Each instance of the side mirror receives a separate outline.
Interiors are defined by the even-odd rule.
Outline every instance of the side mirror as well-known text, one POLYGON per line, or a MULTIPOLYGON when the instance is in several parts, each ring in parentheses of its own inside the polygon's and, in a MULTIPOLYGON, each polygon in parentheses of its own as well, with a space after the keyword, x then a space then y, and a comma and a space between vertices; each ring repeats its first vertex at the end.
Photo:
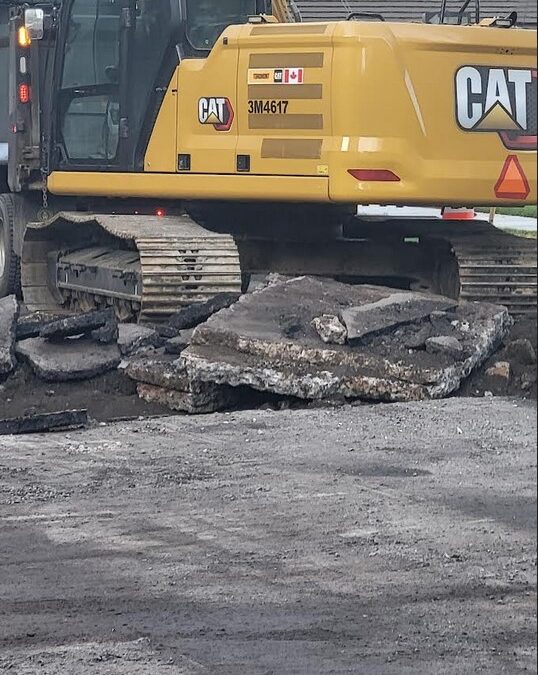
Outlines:
POLYGON ((44 19, 45 15, 43 9, 35 8, 26 8, 24 14, 24 23, 30 40, 39 40, 43 39, 44 33, 44 19))

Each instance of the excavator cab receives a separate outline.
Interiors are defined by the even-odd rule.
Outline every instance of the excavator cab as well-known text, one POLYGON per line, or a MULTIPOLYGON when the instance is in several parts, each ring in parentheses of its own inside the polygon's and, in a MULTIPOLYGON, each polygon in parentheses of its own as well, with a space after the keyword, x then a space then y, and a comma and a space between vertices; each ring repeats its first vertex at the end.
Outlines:
POLYGON ((13 139, 10 155, 13 159, 10 183, 16 192, 31 181, 30 163, 20 161, 28 154, 29 136, 33 137, 32 146, 39 137, 47 139, 39 157, 45 157, 45 171, 135 171, 143 168, 143 155, 152 131, 152 126, 179 61, 207 57, 221 34, 230 25, 247 23, 253 15, 267 16, 273 9, 270 0, 88 0, 68 0, 59 7, 42 4, 38 7, 20 6, 11 23, 19 59, 23 58, 26 65, 23 73, 18 67, 16 89, 22 94, 11 113, 12 125, 19 133, 13 139))

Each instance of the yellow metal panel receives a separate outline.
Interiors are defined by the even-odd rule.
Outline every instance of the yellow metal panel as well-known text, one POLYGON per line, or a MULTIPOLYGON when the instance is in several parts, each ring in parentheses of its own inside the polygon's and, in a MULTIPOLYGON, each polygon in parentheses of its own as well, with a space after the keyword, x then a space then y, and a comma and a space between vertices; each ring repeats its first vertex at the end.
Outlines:
POLYGON ((178 75, 177 70, 173 76, 167 90, 154 126, 145 156, 144 169, 149 172, 157 172, 174 173, 177 169, 177 152, 176 148, 177 138, 178 87, 177 89, 178 75))
MULTIPOLYGON (((536 67, 536 34, 531 31, 512 31, 475 27, 429 26, 406 24, 381 24, 349 22, 337 24, 334 34, 333 91, 346 93, 342 98, 335 97, 333 108, 333 137, 329 154, 331 199, 338 201, 348 199, 362 203, 442 204, 497 204, 494 189, 507 156, 514 152, 505 148, 498 133, 480 133, 464 131, 457 125, 455 79, 459 67, 476 64, 497 67, 536 67), (390 169, 402 178, 400 183, 358 182, 346 171, 353 168, 390 169)), ((522 152, 518 155, 532 187, 527 201, 536 200, 536 152, 522 152)))
POLYGON ((170 200, 191 199, 245 200, 303 202, 323 203, 328 201, 328 178, 312 177, 230 175, 161 174, 137 173, 53 172, 48 179, 48 188, 51 193, 59 195, 98 196, 117 198, 131 197, 170 200))
POLYGON ((285 115, 281 114, 250 114, 248 118, 249 129, 264 130, 278 129, 279 130, 323 130, 323 115, 311 114, 289 114, 285 115))
POLYGON ((301 26, 291 26, 292 31, 282 30, 283 26, 269 26, 274 30, 266 31, 267 26, 246 26, 236 40, 240 51, 238 73, 238 153, 251 155, 252 172, 264 175, 302 175, 319 176, 322 155, 324 143, 331 138, 331 93, 332 35, 335 24, 305 24, 301 26), (284 83, 286 69, 300 73, 301 84, 284 83), (253 83, 256 69, 263 69, 269 76, 264 83, 253 83), (261 112, 259 105, 270 106, 261 112))
POLYGON ((297 67, 302 67, 321 68, 324 64, 324 53, 315 52, 311 53, 255 53, 251 54, 249 62, 249 68, 274 68, 297 67))
POLYGON ((178 133, 177 154, 191 154, 191 170, 197 173, 235 173, 236 167, 237 123, 235 118, 229 131, 219 131, 211 124, 201 124, 199 117, 199 105, 201 99, 228 99, 234 108, 234 117, 236 113, 235 104, 237 96, 237 72, 238 52, 233 43, 226 45, 220 40, 208 58, 184 60, 180 64, 178 72, 179 97, 178 104, 178 133))
POLYGON ((321 159, 322 139, 286 139, 270 138, 263 141, 261 151, 261 157, 265 159, 321 159))
MULTIPOLYGON (((249 99, 256 99, 295 100, 306 99, 315 100, 323 98, 323 84, 306 84, 299 86, 291 86, 279 84, 255 84, 248 87, 248 95, 249 99)), ((272 73, 273 78, 275 73, 272 73)))
POLYGON ((320 24, 310 23, 308 24, 276 24, 256 25, 251 30, 251 34, 256 36, 257 35, 270 36, 277 35, 282 36, 315 35, 322 35, 326 33, 328 29, 328 24, 320 24))

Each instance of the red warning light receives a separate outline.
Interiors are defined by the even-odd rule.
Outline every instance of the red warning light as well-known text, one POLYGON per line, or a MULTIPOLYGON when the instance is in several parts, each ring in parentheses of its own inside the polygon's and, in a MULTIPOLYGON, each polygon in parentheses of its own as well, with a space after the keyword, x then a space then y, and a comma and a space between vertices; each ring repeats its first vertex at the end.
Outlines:
POLYGON ((31 95, 30 92, 30 86, 25 83, 20 83, 18 89, 19 102, 22 104, 26 104, 30 102, 31 95))
POLYGON ((516 155, 510 155, 506 160, 500 177, 495 187, 495 194, 498 199, 511 199, 524 200, 530 195, 530 186, 527 178, 519 160, 516 155))
POLYGON ((160 208, 156 210, 155 214, 159 217, 164 217, 166 216, 166 212, 164 209, 160 208))

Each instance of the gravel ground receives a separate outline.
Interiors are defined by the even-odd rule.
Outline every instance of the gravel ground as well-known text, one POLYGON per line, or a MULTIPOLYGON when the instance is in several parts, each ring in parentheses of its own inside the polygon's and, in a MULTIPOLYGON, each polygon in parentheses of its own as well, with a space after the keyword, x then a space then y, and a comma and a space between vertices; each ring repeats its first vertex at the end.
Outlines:
POLYGON ((536 406, 530 401, 495 399, 453 399, 435 403, 286 411, 250 411, 196 418, 174 417, 94 427, 86 431, 47 436, 0 437, 0 673, 53 675, 301 674, 350 673, 385 675, 536 672, 535 624, 536 578, 536 406))

